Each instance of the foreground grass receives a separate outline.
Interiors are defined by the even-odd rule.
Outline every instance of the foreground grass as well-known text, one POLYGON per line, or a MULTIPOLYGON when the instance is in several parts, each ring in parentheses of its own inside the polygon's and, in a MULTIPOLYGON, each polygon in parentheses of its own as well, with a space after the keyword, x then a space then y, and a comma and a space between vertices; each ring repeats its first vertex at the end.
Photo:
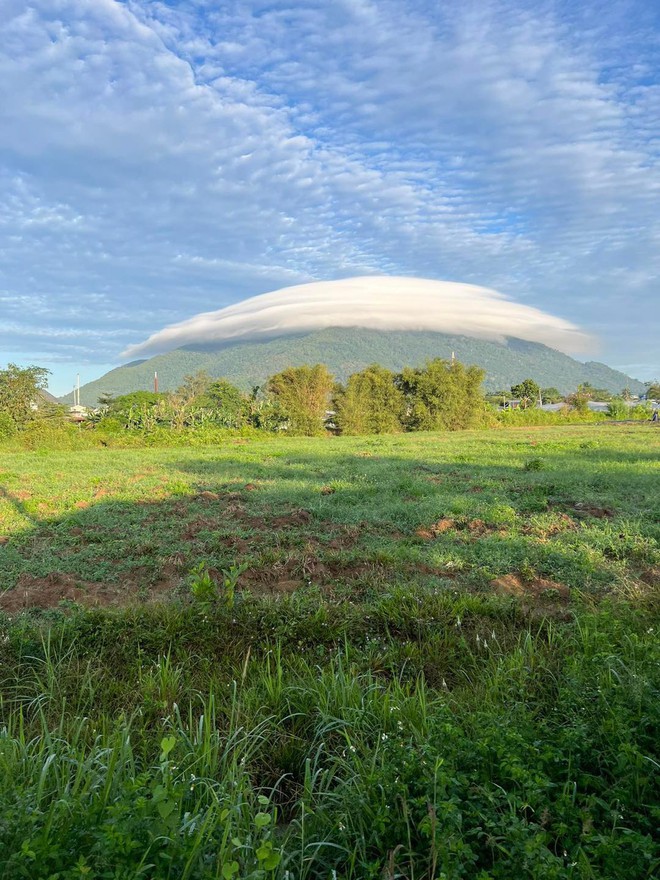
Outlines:
POLYGON ((658 481, 653 428, 595 428, 320 441, 269 441, 205 450, 97 451, 72 459, 60 453, 7 455, 0 461, 5 489, 0 570, 8 601, 0 638, 0 877, 46 878, 430 878, 652 878, 660 867, 657 845, 660 653, 657 639, 658 481), (203 560, 222 585, 216 598, 191 602, 186 573, 203 560), (223 589, 219 571, 244 564, 235 593, 223 589), (35 596, 51 610, 27 611, 35 596), (56 604, 68 591, 77 604, 56 604))

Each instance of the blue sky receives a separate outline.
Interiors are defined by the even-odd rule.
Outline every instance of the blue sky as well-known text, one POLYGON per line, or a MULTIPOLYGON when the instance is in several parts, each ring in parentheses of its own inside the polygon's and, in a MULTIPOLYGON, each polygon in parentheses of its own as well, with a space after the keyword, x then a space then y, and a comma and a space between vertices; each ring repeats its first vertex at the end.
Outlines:
POLYGON ((604 3, 426 2, 422 0, 300 0, 296 2, 151 2, 147 0, 0 0, 0 359, 49 365, 56 393, 67 391, 76 373, 89 380, 120 361, 119 352, 172 322, 283 286, 364 274, 410 275, 480 284, 574 322, 601 339, 599 358, 644 380, 660 376, 660 5, 643 0, 604 3))

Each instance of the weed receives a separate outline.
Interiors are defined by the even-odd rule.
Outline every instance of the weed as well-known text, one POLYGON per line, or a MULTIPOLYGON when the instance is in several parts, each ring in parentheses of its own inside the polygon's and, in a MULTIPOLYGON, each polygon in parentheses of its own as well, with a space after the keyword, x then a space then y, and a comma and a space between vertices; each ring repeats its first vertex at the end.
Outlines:
POLYGON ((214 601, 217 597, 218 588, 209 571, 206 562, 201 562, 192 568, 190 575, 190 589, 193 596, 200 604, 205 605, 214 601))

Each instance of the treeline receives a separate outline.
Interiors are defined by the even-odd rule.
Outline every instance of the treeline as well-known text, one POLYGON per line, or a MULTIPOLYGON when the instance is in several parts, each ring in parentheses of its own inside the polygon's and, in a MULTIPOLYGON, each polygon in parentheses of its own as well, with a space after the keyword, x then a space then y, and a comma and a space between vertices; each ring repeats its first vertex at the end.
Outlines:
POLYGON ((271 377, 263 387, 255 387, 250 394, 245 394, 224 379, 212 380, 205 372, 187 377, 179 388, 171 393, 137 392, 112 399, 105 395, 92 419, 107 428, 151 430, 158 427, 179 429, 212 426, 235 429, 248 427, 269 431, 284 431, 299 435, 312 435, 330 431, 352 435, 421 430, 454 430, 479 426, 485 422, 486 404, 481 387, 485 372, 476 367, 436 359, 419 368, 407 368, 396 374, 378 365, 372 365, 351 375, 345 385, 337 383, 324 365, 290 367, 271 377))
POLYGON ((547 404, 562 404, 563 414, 587 415, 590 411, 589 404, 593 401, 607 404, 606 414, 608 418, 616 420, 650 418, 654 412, 652 401, 660 398, 660 384, 653 382, 646 382, 646 400, 640 402, 633 395, 629 388, 623 388, 617 395, 605 388, 598 388, 585 381, 569 394, 563 394, 555 388, 542 388, 532 379, 525 379, 509 388, 485 394, 487 402, 499 408, 513 408, 526 412, 547 404))
MULTIPOLYGON (((246 394, 225 379, 214 379, 203 371, 187 377, 174 392, 138 391, 116 397, 104 393, 96 406, 79 415, 82 431, 96 430, 98 435, 155 437, 184 432, 212 442, 218 431, 279 432, 310 436, 327 432, 356 435, 432 430, 454 430, 512 424, 541 424, 570 421, 595 421, 605 418, 649 418, 652 412, 648 406, 629 407, 623 398, 611 399, 607 414, 590 412, 588 402, 603 392, 583 385, 573 394, 563 398, 556 389, 541 389, 531 378, 495 394, 484 395, 482 384, 485 374, 481 368, 436 358, 419 367, 407 367, 397 374, 375 363, 351 375, 344 385, 337 382, 324 364, 286 368, 246 394), (537 409, 540 402, 563 402, 560 413, 549 413, 537 409), (515 398, 518 409, 501 411, 501 406, 515 398)), ((38 367, 21 368, 11 364, 0 372, 0 439, 17 434, 37 434, 66 423, 70 413, 45 395, 48 371, 38 367)))

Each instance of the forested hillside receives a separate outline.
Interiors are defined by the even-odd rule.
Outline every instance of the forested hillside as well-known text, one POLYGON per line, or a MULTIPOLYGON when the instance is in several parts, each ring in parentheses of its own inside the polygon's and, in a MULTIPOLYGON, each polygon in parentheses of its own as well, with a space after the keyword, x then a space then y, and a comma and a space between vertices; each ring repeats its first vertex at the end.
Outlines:
POLYGON ((504 344, 468 337, 429 332, 386 332, 357 328, 343 329, 332 328, 304 335, 280 337, 271 340, 218 346, 201 346, 181 348, 143 361, 136 361, 113 370, 81 388, 81 403, 93 405, 102 393, 117 395, 153 387, 154 370, 158 372, 160 390, 172 390, 180 384, 185 375, 204 370, 214 377, 224 376, 244 390, 263 383, 271 375, 289 366, 324 362, 339 381, 345 381, 350 374, 373 362, 398 372, 406 365, 419 365, 433 357, 450 358, 453 351, 463 364, 475 364, 487 371, 484 385, 487 390, 501 389, 531 377, 543 386, 553 386, 566 394, 584 382, 616 392, 627 386, 633 393, 643 390, 642 383, 603 364, 593 362, 583 363, 541 344, 510 338, 504 344))

